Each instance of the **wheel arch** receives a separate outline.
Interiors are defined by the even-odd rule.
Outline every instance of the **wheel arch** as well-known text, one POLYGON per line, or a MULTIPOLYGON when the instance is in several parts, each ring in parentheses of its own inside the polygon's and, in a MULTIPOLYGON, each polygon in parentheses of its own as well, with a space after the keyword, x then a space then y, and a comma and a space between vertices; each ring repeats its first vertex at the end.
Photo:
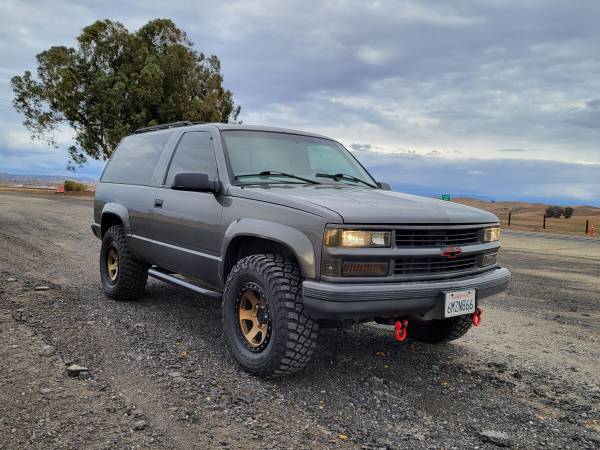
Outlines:
POLYGON ((270 253, 281 254, 296 261, 300 268, 302 276, 306 278, 316 278, 314 247, 308 237, 298 230, 289 226, 261 220, 251 219, 243 219, 231 224, 225 233, 222 252, 223 257, 220 264, 220 273, 223 283, 227 278, 229 272, 238 260, 251 254, 270 253))
POLYGON ((108 203, 103 208, 101 216, 101 233, 100 237, 102 238, 107 230, 114 225, 121 225, 124 229, 126 233, 129 233, 130 227, 129 216, 127 210, 123 205, 108 203))

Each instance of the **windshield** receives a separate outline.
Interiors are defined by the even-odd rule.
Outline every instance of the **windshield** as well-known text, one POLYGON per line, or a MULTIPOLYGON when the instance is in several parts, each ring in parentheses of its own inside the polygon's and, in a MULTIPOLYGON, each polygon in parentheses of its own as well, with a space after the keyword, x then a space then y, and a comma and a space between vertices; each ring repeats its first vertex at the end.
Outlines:
POLYGON ((366 171, 343 146, 331 140, 285 133, 255 131, 226 130, 222 133, 235 181, 241 183, 305 183, 309 180, 318 183, 336 183, 377 187, 376 183, 366 171))

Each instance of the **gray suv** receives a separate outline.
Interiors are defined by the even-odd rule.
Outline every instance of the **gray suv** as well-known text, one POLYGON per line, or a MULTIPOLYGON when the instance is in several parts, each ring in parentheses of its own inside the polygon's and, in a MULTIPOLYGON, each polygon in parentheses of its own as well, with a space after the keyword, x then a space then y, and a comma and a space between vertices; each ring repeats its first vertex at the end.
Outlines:
POLYGON ((103 172, 95 196, 93 233, 102 240, 100 259, 101 284, 107 296, 118 301, 141 298, 149 276, 221 301, 223 330, 232 354, 244 369, 259 376, 276 377, 302 370, 314 355, 319 327, 342 327, 370 321, 396 326, 396 337, 401 340, 408 336, 421 342, 438 343, 457 339, 480 321, 479 301, 506 288, 512 275, 495 262, 499 248, 499 221, 495 215, 459 204, 389 191, 389 185, 376 181, 348 150, 331 138, 299 131, 228 124, 198 124, 182 122, 140 129, 122 140, 103 172))

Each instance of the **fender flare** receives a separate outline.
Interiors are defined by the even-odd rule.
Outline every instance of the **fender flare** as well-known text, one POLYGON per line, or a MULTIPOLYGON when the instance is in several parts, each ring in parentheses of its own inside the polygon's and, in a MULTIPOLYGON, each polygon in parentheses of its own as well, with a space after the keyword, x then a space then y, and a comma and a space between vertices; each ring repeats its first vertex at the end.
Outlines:
POLYGON ((128 211, 124 206, 117 203, 108 203, 103 206, 101 217, 101 224, 102 226, 102 221, 106 214, 110 214, 115 215, 120 218, 121 221, 126 234, 130 234, 131 231, 130 222, 128 211))
POLYGON ((227 251, 231 242, 236 238, 242 236, 256 237, 274 241, 290 249, 295 256, 300 266, 302 275, 306 278, 316 278, 315 257, 315 252, 312 243, 306 235, 295 228, 282 224, 256 219, 248 219, 244 218, 231 223, 224 234, 221 255, 224 255, 219 263, 219 273, 224 277, 224 271, 227 251))

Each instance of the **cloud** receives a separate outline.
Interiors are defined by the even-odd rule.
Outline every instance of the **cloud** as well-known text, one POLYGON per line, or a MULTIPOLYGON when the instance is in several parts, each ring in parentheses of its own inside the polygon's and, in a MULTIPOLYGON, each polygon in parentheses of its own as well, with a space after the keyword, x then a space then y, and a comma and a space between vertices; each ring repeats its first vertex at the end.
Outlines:
POLYGON ((386 61, 387 57, 385 52, 381 50, 366 46, 358 49, 357 54, 358 59, 363 62, 367 64, 376 65, 382 64, 386 61))
MULTIPOLYGON (((440 161, 501 158, 563 162, 600 163, 600 57, 598 53, 600 1, 582 0, 576 8, 567 2, 500 0, 451 3, 439 0, 430 2, 381 0, 374 2, 355 0, 338 1, 270 0, 190 3, 182 0, 173 0, 165 4, 146 2, 50 0, 28 1, 7 0, 3 3, 0 30, 0 171, 6 166, 9 156, 13 169, 31 170, 36 164, 35 154, 43 153, 58 169, 66 164, 64 151, 52 153, 27 141, 20 118, 11 108, 10 76, 35 69, 35 54, 53 45, 73 45, 81 29, 96 19, 105 18, 122 21, 132 31, 154 17, 169 17, 187 31, 199 51, 220 56, 225 83, 242 107, 243 122, 304 129, 329 135, 343 142, 361 146, 364 153, 387 153, 400 156, 402 164, 407 157, 430 154, 440 161), (12 152, 20 150, 23 163, 12 152)), ((534 179, 547 163, 525 165, 534 179)), ((474 167, 470 170, 489 172, 485 167, 474 167)))
POLYGON ((437 196, 448 193, 454 197, 474 197, 501 200, 516 200, 553 202, 565 204, 590 204, 600 206, 600 164, 583 164, 549 161, 518 159, 452 159, 419 155, 396 154, 392 155, 370 152, 357 152, 356 155, 377 179, 392 184, 394 190, 422 195, 437 196))
POLYGON ((593 130, 597 130, 600 125, 600 99, 593 99, 585 102, 584 106, 574 109, 569 116, 569 122, 576 126, 593 130))
POLYGON ((371 144, 361 144, 353 143, 349 146, 352 150, 361 151, 367 151, 371 150, 372 147, 371 144))
POLYGON ((498 149, 497 151, 501 152, 512 153, 523 153, 529 151, 525 149, 511 148, 509 149, 498 149))

